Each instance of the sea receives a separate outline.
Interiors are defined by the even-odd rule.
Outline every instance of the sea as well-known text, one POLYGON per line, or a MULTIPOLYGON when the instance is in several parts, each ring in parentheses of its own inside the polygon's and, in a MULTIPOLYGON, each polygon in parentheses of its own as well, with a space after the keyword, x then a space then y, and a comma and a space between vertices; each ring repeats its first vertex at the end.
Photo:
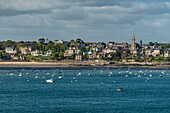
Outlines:
POLYGON ((147 69, 133 68, 134 69, 126 68, 86 68, 80 67, 78 68, 6 68, 0 69, 0 112, 3 113, 170 113, 170 69, 153 69, 145 68, 147 69), (47 82, 47 80, 51 80, 52 82, 47 82))

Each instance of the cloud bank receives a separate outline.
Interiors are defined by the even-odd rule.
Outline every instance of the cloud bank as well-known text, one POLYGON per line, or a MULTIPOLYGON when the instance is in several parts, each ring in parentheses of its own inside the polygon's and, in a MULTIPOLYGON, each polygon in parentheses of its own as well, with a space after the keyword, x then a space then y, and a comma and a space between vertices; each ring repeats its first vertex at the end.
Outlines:
POLYGON ((41 37, 46 37, 52 40, 59 39, 68 40, 77 38, 81 38, 86 41, 102 41, 109 42, 107 41, 126 42, 130 42, 132 32, 135 32, 137 41, 142 40, 145 42, 153 41, 164 42, 170 41, 169 37, 170 15, 170 2, 167 0, 129 0, 28 0, 30 1, 24 0, 0 0, 0 22, 1 20, 0 29, 0 40, 5 40, 9 39, 16 40, 36 40, 41 37))

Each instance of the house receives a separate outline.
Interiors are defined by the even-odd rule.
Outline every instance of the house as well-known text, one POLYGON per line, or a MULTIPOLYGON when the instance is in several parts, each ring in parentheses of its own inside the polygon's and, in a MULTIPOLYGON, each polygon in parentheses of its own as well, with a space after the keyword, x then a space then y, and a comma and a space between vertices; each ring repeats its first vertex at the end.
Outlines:
POLYGON ((92 52, 98 52, 99 50, 99 48, 95 47, 91 47, 90 50, 92 52))
POLYGON ((86 43, 88 47, 96 47, 97 45, 97 43, 93 42, 88 42, 86 43))
POLYGON ((27 59, 26 58, 25 56, 20 56, 19 59, 23 61, 27 59))
POLYGON ((96 53, 91 53, 93 54, 88 54, 89 59, 96 59, 97 57, 96 53))
POLYGON ((164 51, 164 57, 170 57, 170 47, 168 50, 164 51))
POLYGON ((114 47, 119 47, 124 48, 122 49, 128 48, 128 43, 114 43, 114 47))
POLYGON ((47 50, 46 52, 46 56, 51 56, 53 51, 51 50, 47 50))
POLYGON ((80 61, 82 60, 82 55, 75 55, 75 60, 80 61))
POLYGON ((147 56, 151 56, 152 55, 152 51, 153 50, 149 49, 145 51, 145 55, 147 56))
POLYGON ((32 47, 30 46, 27 47, 29 52, 33 51, 32 50, 32 47))
POLYGON ((108 54, 104 57, 111 58, 113 57, 111 53, 108 54))
POLYGON ((103 52, 99 52, 99 54, 98 52, 96 58, 99 59, 104 58, 104 56, 103 52))
POLYGON ((11 58, 14 60, 19 60, 19 56, 15 55, 11 55, 11 58))
POLYGON ((106 46, 107 45, 103 42, 98 42, 96 46, 97 46, 97 48, 98 52, 102 52, 102 51, 106 46))
POLYGON ((123 47, 117 46, 115 46, 112 48, 114 53, 119 52, 123 52, 123 47))
POLYGON ((32 51, 31 54, 33 56, 37 56, 42 55, 42 51, 34 50, 36 51, 32 51))
POLYGON ((114 51, 114 50, 110 48, 105 48, 107 49, 103 49, 102 51, 104 55, 109 53, 113 53, 114 51))
POLYGON ((70 56, 77 54, 79 54, 80 50, 76 47, 70 47, 65 51, 64 55, 65 57, 70 56))
POLYGON ((17 50, 13 47, 6 47, 5 50, 6 53, 11 54, 16 54, 17 52, 17 50))
POLYGON ((64 54, 64 57, 71 56, 75 54, 75 50, 73 49, 67 49, 64 54))
MULTIPOLYGON (((124 49, 127 48, 128 48, 128 43, 118 43, 112 42, 108 42, 107 47, 107 48, 111 48, 115 47, 124 49)), ((122 49, 122 51, 123 51, 123 50, 122 49)))
POLYGON ((114 46, 115 42, 110 42, 112 41, 108 42, 107 47, 108 48, 112 48, 114 46))
POLYGON ((21 47, 18 49, 22 52, 20 53, 27 55, 25 54, 30 54, 32 49, 30 48, 32 47, 21 47))
POLYGON ((106 47, 106 43, 102 42, 98 42, 97 45, 98 48, 105 48, 106 47))
POLYGON ((160 55, 161 54, 161 50, 159 49, 155 49, 154 51, 153 49, 152 56, 154 56, 155 57, 160 55))
POLYGON ((54 40, 54 43, 57 44, 63 44, 64 41, 62 40, 54 40))

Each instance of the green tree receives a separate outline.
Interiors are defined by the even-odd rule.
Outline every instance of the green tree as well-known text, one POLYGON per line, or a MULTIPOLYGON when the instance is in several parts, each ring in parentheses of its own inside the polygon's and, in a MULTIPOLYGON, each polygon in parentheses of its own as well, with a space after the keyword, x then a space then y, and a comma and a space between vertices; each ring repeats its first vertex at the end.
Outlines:
POLYGON ((83 54, 83 51, 81 50, 79 50, 78 54, 81 55, 83 54))
POLYGON ((153 42, 149 42, 149 45, 152 46, 155 44, 153 42))
POLYGON ((45 38, 41 38, 37 40, 39 41, 37 42, 44 44, 45 42, 45 38))
POLYGON ((79 43, 83 43, 85 42, 81 39, 79 38, 75 40, 77 41, 75 42, 79 43))
POLYGON ((55 46, 53 46, 52 51, 53 51, 52 54, 52 59, 55 60, 57 59, 57 47, 55 46))
POLYGON ((55 44, 53 42, 49 42, 48 45, 45 46, 45 50, 53 50, 55 48, 55 44))
POLYGON ((122 52, 124 53, 121 54, 121 58, 124 59, 130 54, 130 50, 129 49, 122 52))
POLYGON ((4 48, 12 46, 15 46, 15 42, 14 42, 11 40, 6 40, 8 41, 4 42, 3 43, 4 48))
POLYGON ((63 59, 64 54, 61 50, 58 55, 58 59, 60 60, 63 59))

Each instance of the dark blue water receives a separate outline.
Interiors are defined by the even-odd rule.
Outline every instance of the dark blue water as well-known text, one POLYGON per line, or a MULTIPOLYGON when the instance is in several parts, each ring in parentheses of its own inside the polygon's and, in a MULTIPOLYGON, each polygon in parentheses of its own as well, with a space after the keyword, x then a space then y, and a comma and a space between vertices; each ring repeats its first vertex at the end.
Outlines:
POLYGON ((77 70, 73 69, 65 69, 63 70, 59 69, 43 70, 33 69, 35 70, 27 69, 20 69, 10 70, 6 69, 0 70, 0 112, 7 113, 48 113, 170 113, 170 70, 131 69, 132 70, 122 69, 82 69, 77 70), (46 83, 46 80, 52 78, 56 81, 53 83, 46 83), (117 88, 123 88, 123 91, 119 92, 116 91, 117 88))

